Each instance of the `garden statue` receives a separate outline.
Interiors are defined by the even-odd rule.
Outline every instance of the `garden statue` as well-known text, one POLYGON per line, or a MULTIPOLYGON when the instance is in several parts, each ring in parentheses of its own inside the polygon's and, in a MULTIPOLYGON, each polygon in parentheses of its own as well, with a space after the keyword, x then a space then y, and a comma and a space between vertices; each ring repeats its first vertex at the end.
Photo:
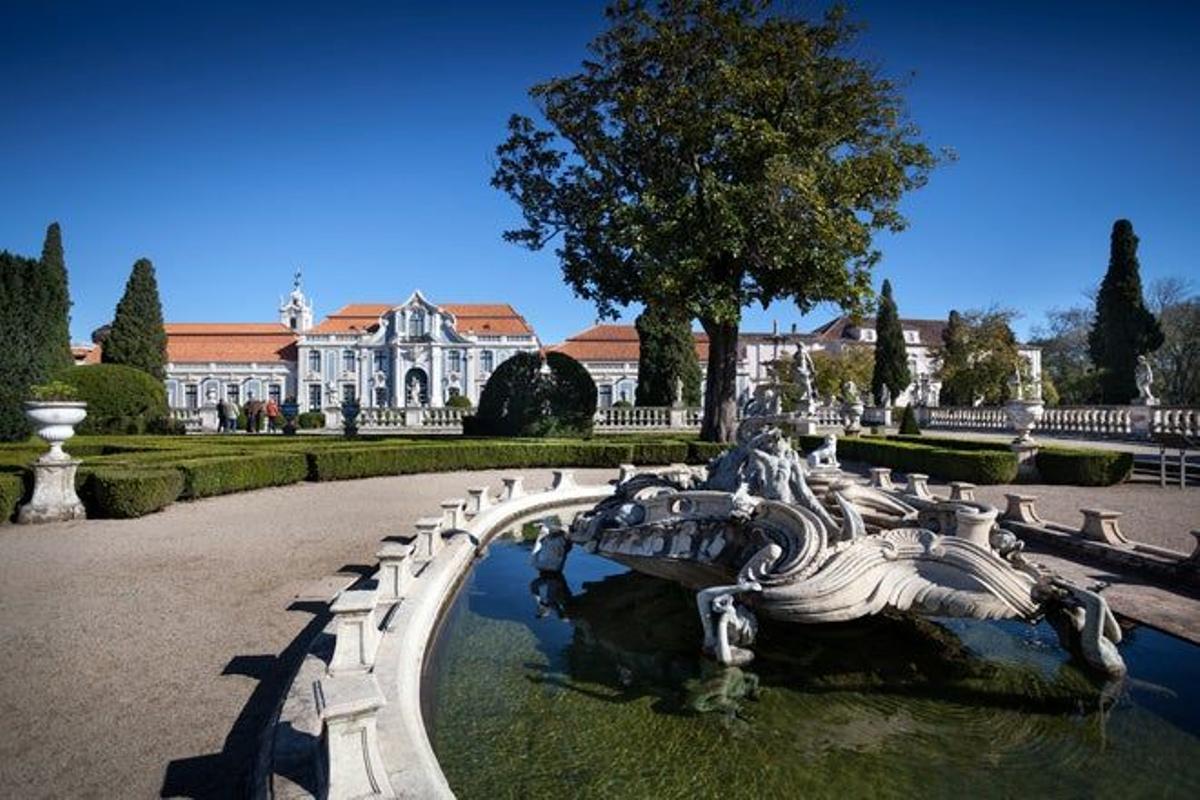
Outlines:
POLYGON ((416 381, 414 381, 409 384, 408 391, 408 406, 411 408, 417 408, 421 406, 420 393, 419 387, 416 381))
POLYGON ((800 388, 799 406, 798 410, 807 415, 814 414, 817 406, 817 397, 814 387, 813 381, 815 374, 815 366, 807 348, 804 344, 799 344, 796 356, 796 381, 800 388))
POLYGON ((537 537, 530 557, 532 565, 541 572, 561 573, 563 566, 572 546, 571 542, 566 538, 566 532, 555 520, 547 519, 539 523, 537 537))
MULTIPOLYGON (((566 540, 635 570, 675 581, 694 591, 704 632, 704 650, 725 666, 748 662, 759 617, 804 624, 846 621, 890 611, 921 615, 1036 621, 1045 615, 1057 621, 1061 644, 1108 678, 1122 678, 1126 669, 1115 646, 1121 635, 1103 598, 1024 558, 1018 538, 995 525, 995 509, 956 506, 951 522, 935 531, 921 525, 929 499, 869 486, 853 475, 820 476, 821 468, 836 462, 836 440, 830 437, 809 463, 792 448, 764 395, 748 405, 737 431, 736 445, 711 461, 704 481, 680 481, 667 474, 641 473, 617 485, 614 494, 574 519, 566 540), (959 530, 957 518, 978 523, 959 530)), ((860 402, 852 383, 848 381, 842 397, 860 402)), ((543 549, 552 539, 548 530, 538 537, 543 549)))
POLYGON ((1015 367, 1013 372, 1008 381, 1008 385, 1010 390, 1010 400, 1025 400, 1023 389, 1022 380, 1019 367, 1015 367))
POLYGON ((684 407, 684 383, 681 377, 676 377, 674 399, 673 404, 675 408, 680 408, 684 407))
POLYGON ((332 380, 327 382, 325 387, 326 391, 326 403, 327 407, 336 407, 340 406, 340 394, 338 384, 332 380))
POLYGON ((778 416, 781 412, 781 398, 772 386, 763 386, 758 389, 743 410, 743 417, 778 416))
POLYGON ((885 408, 890 408, 892 404, 892 398, 891 391, 888 385, 884 383, 881 389, 880 396, 880 407, 885 408))
POLYGON ((825 436, 823 444, 807 456, 807 463, 810 468, 827 468, 840 469, 836 454, 837 436, 831 433, 825 436))
POLYGON ((1135 372, 1135 381, 1138 392, 1138 396, 1134 402, 1138 405, 1154 406, 1158 404, 1158 399, 1152 394, 1153 372, 1147 356, 1143 354, 1138 356, 1135 372))

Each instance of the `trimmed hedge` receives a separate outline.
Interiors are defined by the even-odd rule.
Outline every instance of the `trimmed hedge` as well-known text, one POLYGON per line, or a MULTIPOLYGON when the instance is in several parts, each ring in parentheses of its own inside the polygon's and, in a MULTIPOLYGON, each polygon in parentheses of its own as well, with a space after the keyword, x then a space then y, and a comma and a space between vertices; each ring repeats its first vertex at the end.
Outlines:
POLYGON ((477 441, 443 445, 412 445, 405 447, 349 447, 316 451, 308 453, 309 479, 317 481, 341 480, 375 476, 463 470, 569 466, 590 467, 614 467, 634 460, 634 446, 626 444, 582 442, 534 442, 526 443, 477 441))
POLYGON ((186 460, 175 464, 182 477, 183 485, 181 497, 191 499, 301 482, 307 478, 309 469, 308 462, 303 453, 272 452, 256 454, 243 454, 186 460))
MULTIPOLYGON (((323 412, 317 411, 311 411, 298 414, 297 419, 297 426, 301 429, 311 430, 324 428, 325 424, 325 416, 323 412)), ((244 428, 244 422, 241 427, 244 428)))
POLYGON ((69 368, 55 376, 76 388, 79 400, 88 402, 87 415, 77 428, 78 434, 140 434, 154 431, 155 426, 161 426, 168 415, 168 407, 163 383, 142 370, 116 364, 96 364, 69 368))
POLYGON ((1034 459, 1042 483, 1087 486, 1107 486, 1122 482, 1128 478, 1132 470, 1134 458, 1131 452, 1098 449, 1041 447, 1034 459))
POLYGON ((159 510, 173 502, 179 497, 183 488, 183 477, 177 469, 162 468, 158 469, 99 469, 89 473, 83 479, 83 497, 89 516, 98 517, 121 518, 139 517, 159 510))
POLYGON ((25 482, 22 472, 0 472, 0 524, 13 518, 25 492, 25 482))
MULTIPOLYGON (((921 472, 947 480, 962 480, 982 485, 1012 483, 1017 476, 1018 466, 1016 455, 1010 450, 949 448, 926 445, 924 438, 920 442, 868 437, 845 437, 838 440, 838 454, 845 459, 889 467, 905 472, 921 472)), ((798 445, 808 452, 821 444, 823 437, 812 436, 795 437, 798 445)))

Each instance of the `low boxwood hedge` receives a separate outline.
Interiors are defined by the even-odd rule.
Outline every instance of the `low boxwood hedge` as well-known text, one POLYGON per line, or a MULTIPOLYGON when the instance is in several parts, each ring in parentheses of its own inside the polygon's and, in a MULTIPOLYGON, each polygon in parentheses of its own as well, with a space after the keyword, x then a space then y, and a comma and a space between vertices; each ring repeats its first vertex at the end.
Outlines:
POLYGON ((23 473, 16 471, 5 471, 0 473, 0 523, 10 520, 15 514, 25 492, 25 481, 23 473))
POLYGON ((309 479, 319 481, 350 479, 375 476, 463 470, 569 466, 590 467, 614 467, 634 460, 634 447, 629 444, 593 442, 558 442, 552 441, 502 442, 473 441, 446 445, 421 444, 398 447, 385 446, 328 448, 308 453, 309 479))
POLYGON ((138 517, 159 510, 173 502, 179 497, 183 487, 183 475, 175 468, 141 469, 114 468, 102 468, 87 473, 83 476, 81 496, 91 517, 126 518, 138 517))
MULTIPOLYGON (((971 449, 930 446, 925 440, 869 437, 840 437, 837 444, 839 458, 897 469, 903 472, 921 472, 947 480, 960 480, 982 485, 1012 483, 1017 476, 1018 464, 1015 453, 1008 449, 971 449)), ((805 450, 810 452, 821 444, 823 436, 799 436, 796 443, 805 450)))
POLYGON ((174 464, 182 476, 183 484, 182 497, 191 499, 294 483, 306 480, 310 468, 304 453, 278 452, 243 454, 184 460, 174 464))
POLYGON ((325 416, 323 412, 317 411, 301 412, 297 417, 297 425, 300 429, 311 430, 324 428, 325 424, 325 416))
POLYGON ((1129 477, 1133 466, 1134 458, 1132 453, 1123 451, 1076 448, 1041 447, 1035 458, 1035 463, 1042 482, 1048 484, 1056 484, 1086 486, 1107 486, 1122 482, 1129 477))

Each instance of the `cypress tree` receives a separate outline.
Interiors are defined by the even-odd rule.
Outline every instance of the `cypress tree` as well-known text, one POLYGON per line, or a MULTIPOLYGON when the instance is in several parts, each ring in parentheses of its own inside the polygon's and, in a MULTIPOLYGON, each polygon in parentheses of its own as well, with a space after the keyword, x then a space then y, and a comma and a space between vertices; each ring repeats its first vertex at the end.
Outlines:
POLYGON ((938 356, 939 367, 938 374, 942 384, 939 401, 944 405, 969 405, 973 400, 966 385, 969 381, 969 343, 968 328, 961 314, 955 310, 950 310, 947 324, 942 333, 942 344, 938 356))
POLYGON ((139 259, 134 265, 123 295, 117 306, 111 329, 103 345, 102 360, 107 363, 122 364, 140 369, 161 380, 165 377, 166 351, 166 334, 164 329, 161 305, 153 265, 148 259, 139 259))
POLYGON ((683 403, 688 406, 699 406, 701 398, 700 386, 701 372, 689 319, 686 315, 661 306, 648 306, 634 322, 639 338, 638 382, 635 397, 637 406, 671 406, 675 401, 677 380, 683 381, 683 403))
POLYGON ((0 417, 0 441, 20 441, 29 437, 31 429, 24 415, 22 402, 29 398, 29 388, 43 379, 37 345, 36 304, 30 301, 39 286, 39 262, 0 250, 0 341, 4 342, 0 350, 0 417))
POLYGON ((47 229, 41 259, 43 290, 41 317, 41 348, 45 374, 49 375, 71 366, 73 362, 70 345, 69 316, 71 305, 67 273, 59 223, 53 222, 47 229))
POLYGON ((1152 352, 1163 344, 1164 336, 1158 321, 1145 305, 1137 255, 1138 239, 1129 220, 1118 219, 1112 227, 1109 265, 1096 299, 1096 314, 1089 336, 1089 349, 1094 364, 1100 369, 1101 401, 1110 404, 1126 404, 1137 395, 1134 372, 1138 356, 1152 352))
POLYGON ((907 352, 897 308, 893 296, 890 281, 885 279, 882 286, 876 321, 876 334, 875 357, 870 389, 877 404, 881 402, 883 386, 887 385, 894 400, 913 382, 908 364, 907 352))

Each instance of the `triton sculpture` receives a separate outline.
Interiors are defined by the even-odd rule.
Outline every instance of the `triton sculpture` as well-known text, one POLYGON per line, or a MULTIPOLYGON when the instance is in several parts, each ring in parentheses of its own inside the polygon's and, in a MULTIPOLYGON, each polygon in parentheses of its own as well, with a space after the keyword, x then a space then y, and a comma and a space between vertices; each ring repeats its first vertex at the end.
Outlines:
POLYGON ((705 634, 704 650, 722 663, 735 666, 751 660, 757 615, 794 623, 823 623, 849 620, 890 610, 934 616, 1035 620, 1049 616, 1063 645, 1096 671, 1113 678, 1125 675, 1125 665, 1115 646, 1122 635, 1103 597, 1068 582, 1024 557, 1019 539, 995 525, 997 510, 973 501, 940 501, 868 486, 837 468, 835 442, 827 441, 810 462, 794 450, 782 429, 791 417, 779 412, 773 396, 756 398, 739 428, 735 447, 714 459, 706 470, 691 476, 637 474, 619 484, 614 495, 576 517, 567 534, 568 541, 642 572, 670 579, 694 589, 705 634))

